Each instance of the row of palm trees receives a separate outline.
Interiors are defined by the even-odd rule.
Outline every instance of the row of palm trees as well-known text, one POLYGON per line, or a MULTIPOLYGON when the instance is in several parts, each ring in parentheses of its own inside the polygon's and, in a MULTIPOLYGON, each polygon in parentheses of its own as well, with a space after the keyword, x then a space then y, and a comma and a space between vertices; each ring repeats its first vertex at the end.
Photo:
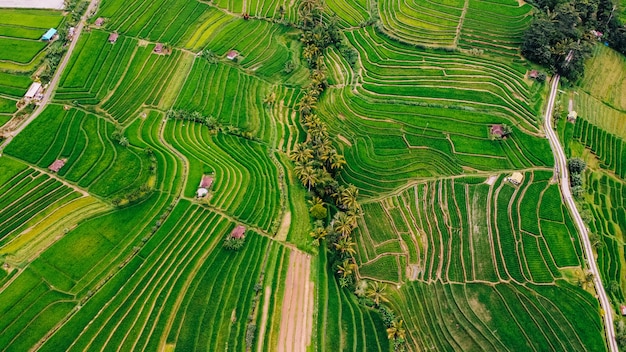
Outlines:
MULTIPOLYGON (((314 113, 320 96, 328 85, 323 55, 326 48, 341 43, 342 36, 333 21, 324 22, 322 0, 302 0, 298 10, 303 31, 301 39, 304 45, 303 55, 310 67, 310 83, 305 89, 298 104, 301 122, 307 134, 305 142, 295 145, 289 156, 295 165, 294 172, 302 183, 312 193, 312 198, 309 202, 311 216, 317 219, 310 234, 314 245, 320 245, 325 239, 330 239, 328 246, 333 253, 334 259, 331 263, 338 276, 339 285, 344 288, 355 285, 358 269, 356 259, 356 245, 353 234, 358 225, 358 218, 363 212, 358 200, 358 188, 353 185, 340 185, 336 178, 346 164, 346 160, 333 145, 326 124, 314 113), (334 214, 329 222, 326 205, 333 204, 334 214)), ((360 297, 367 297, 376 307, 388 311, 382 304, 389 301, 386 295, 386 285, 378 282, 370 283, 362 279, 357 283, 355 294, 360 297)), ((387 325, 387 332, 389 339, 394 341, 394 350, 402 351, 405 334, 402 321, 394 318, 387 325)))

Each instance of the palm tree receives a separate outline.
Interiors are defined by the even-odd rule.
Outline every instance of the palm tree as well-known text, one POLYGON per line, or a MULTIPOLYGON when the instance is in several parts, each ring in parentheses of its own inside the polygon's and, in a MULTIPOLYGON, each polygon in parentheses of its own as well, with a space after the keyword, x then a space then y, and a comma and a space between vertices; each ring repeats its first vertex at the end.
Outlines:
POLYGON ((346 161, 343 155, 337 153, 336 150, 332 150, 335 152, 330 154, 329 161, 331 169, 335 170, 339 170, 343 168, 344 165, 346 165, 346 161))
POLYGON ((317 174, 316 170, 311 166, 307 164, 302 170, 299 177, 303 184, 308 187, 308 190, 310 193, 311 187, 316 185, 318 181, 317 174))
POLYGON ((354 248, 355 244, 349 236, 342 236, 334 245, 337 251, 338 251, 344 256, 349 255, 347 256, 352 256, 356 254, 356 250, 354 248))
POLYGON ((373 300, 376 306, 379 306, 381 302, 389 302, 389 300, 385 297, 386 291, 386 285, 375 281, 369 288, 367 291, 367 296, 373 300))
POLYGON ((350 220, 344 212, 337 212, 333 220, 333 227, 334 231, 340 234, 345 237, 351 234, 353 228, 352 224, 350 220))
POLYGON ((338 265, 338 273, 342 275, 343 278, 345 278, 353 274, 353 273, 357 266, 354 262, 354 259, 350 258, 351 259, 346 259, 341 263, 343 264, 338 265))
POLYGON ((312 150, 308 148, 307 144, 302 143, 301 144, 297 144, 294 146, 294 150, 290 153, 290 157, 294 162, 299 163, 306 163, 310 161, 313 157, 312 150))
POLYGON ((366 296, 367 291, 368 287, 368 284, 366 280, 359 280, 356 286, 355 292, 354 292, 358 297, 362 297, 366 296))
POLYGON ((127 147, 129 145, 129 141, 127 137, 123 136, 122 136, 119 141, 119 144, 124 147, 127 147))
POLYGON ((315 228, 311 233, 310 231, 310 235, 313 239, 313 245, 319 245, 320 241, 324 239, 328 234, 327 230, 322 226, 320 226, 315 228))
POLYGON ((388 338, 391 340, 404 340, 405 336, 405 330, 403 327, 403 321, 404 320, 400 319, 399 320, 395 320, 393 321, 391 326, 387 329, 388 338))
POLYGON ((344 209, 356 209, 360 208, 357 199, 358 193, 358 189, 354 185, 350 185, 342 191, 340 195, 340 203, 344 209))
POLYGON ((315 44, 311 43, 312 44, 307 44, 303 50, 303 57, 310 63, 316 61, 321 52, 319 48, 315 44))

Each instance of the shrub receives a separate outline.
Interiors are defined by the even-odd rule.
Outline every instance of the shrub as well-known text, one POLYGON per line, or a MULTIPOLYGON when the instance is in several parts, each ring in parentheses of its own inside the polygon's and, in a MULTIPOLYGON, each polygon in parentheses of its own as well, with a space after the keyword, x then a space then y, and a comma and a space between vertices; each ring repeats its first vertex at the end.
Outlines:
POLYGON ((237 251, 244 247, 243 246, 245 242, 245 238, 234 238, 229 235, 224 239, 223 246, 223 248, 228 250, 237 251))

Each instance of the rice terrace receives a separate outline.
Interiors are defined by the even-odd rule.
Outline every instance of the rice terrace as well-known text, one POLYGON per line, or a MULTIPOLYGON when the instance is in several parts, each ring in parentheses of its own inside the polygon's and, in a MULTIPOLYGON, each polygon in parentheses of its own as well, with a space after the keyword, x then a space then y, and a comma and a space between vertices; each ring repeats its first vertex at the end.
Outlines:
POLYGON ((611 351, 626 351, 626 1, 601 0, 0 0, 0 351, 611 351))

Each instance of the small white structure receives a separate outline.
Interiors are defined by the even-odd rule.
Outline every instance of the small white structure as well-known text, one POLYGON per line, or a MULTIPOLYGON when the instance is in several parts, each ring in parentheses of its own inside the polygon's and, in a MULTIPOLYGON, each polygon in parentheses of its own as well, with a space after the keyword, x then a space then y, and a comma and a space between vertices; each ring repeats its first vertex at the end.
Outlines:
POLYGON ((573 110, 570 110, 567 116, 568 121, 573 122, 575 122, 577 118, 577 112, 573 110))
POLYGON ((515 172, 505 180, 515 185, 520 185, 522 182, 524 177, 522 173, 518 172, 515 172))
POLYGON ((205 188, 198 188, 196 194, 196 195, 198 198, 202 198, 208 195, 208 190, 205 188))
POLYGON ((208 190, 211 186, 214 180, 212 176, 208 175, 203 175, 203 176, 197 190, 196 194, 197 198, 203 198, 208 195, 209 191, 208 190))
POLYGON ((41 83, 39 82, 33 82, 26 93, 24 97, 26 99, 30 99, 28 100, 35 98, 39 93, 42 87, 41 83))

